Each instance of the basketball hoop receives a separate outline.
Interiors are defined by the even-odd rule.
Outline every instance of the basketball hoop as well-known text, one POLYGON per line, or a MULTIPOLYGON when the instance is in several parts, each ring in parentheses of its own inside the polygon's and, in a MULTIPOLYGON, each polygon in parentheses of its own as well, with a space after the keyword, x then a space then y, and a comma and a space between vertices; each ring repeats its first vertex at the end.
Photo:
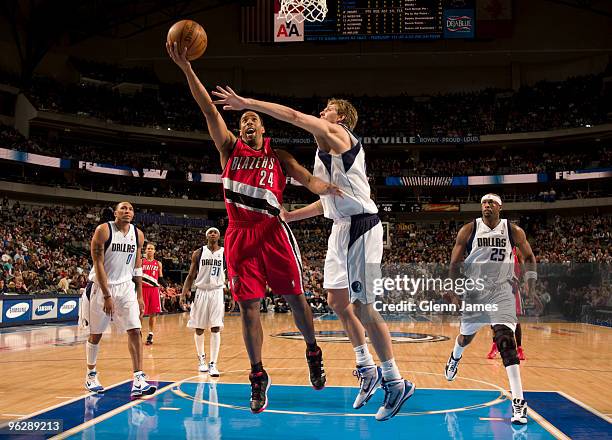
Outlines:
POLYGON ((325 18, 328 10, 326 4, 326 0, 282 0, 278 17, 289 21, 293 20, 299 22, 307 21, 310 22, 322 22, 325 18))

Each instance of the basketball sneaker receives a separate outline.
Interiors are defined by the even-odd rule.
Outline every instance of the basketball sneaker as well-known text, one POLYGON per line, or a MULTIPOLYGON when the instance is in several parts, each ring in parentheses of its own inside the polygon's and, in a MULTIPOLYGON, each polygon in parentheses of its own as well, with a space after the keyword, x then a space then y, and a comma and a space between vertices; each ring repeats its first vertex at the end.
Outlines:
POLYGON ((326 377, 325 372, 323 367, 322 352, 321 348, 317 347, 315 351, 306 350, 306 357, 309 368, 309 372, 310 380, 312 387, 316 390, 320 390, 324 388, 326 381, 326 377))
POLYGON ((511 420, 512 424, 519 425, 523 425, 527 424, 527 405, 525 400, 517 399, 512 399, 512 406, 513 414, 511 420))
POLYGON ((263 412, 266 408, 268 404, 268 399, 267 395, 271 382, 266 370, 255 373, 250 373, 249 378, 251 385, 251 391, 250 408, 252 413, 257 414, 263 412))
POLYGON ((388 381, 382 380, 382 387, 385 392, 384 402, 377 412, 375 417, 377 421, 385 421, 390 419, 398 413, 405 401, 413 395, 416 387, 409 380, 401 379, 388 381))
POLYGON ((458 365, 461 359, 462 358, 456 359, 455 359, 451 352, 451 354, 446 364, 445 369, 445 376, 448 381, 453 381, 455 378, 457 374, 458 369, 458 365))
POLYGON ((359 379, 360 383, 360 391, 353 404, 353 409, 358 409, 364 406, 368 402, 379 386, 382 380, 382 371, 380 367, 374 366, 367 366, 363 367, 357 367, 357 369, 353 371, 353 375, 359 379))
POLYGON ((490 359, 494 359, 496 356, 498 352, 497 346, 495 342, 493 342, 491 348, 491 349, 487 355, 487 358, 490 359))
POLYGON ((150 384, 146 382, 146 375, 141 372, 134 376, 133 384, 131 391, 131 397, 139 397, 145 395, 149 395, 154 394, 158 387, 150 384))
POLYGON ((209 371, 207 362, 206 361, 206 356, 205 354, 201 356, 199 360, 199 364, 198 371, 201 372, 207 372, 209 371))
POLYGON ((220 375, 220 374, 219 370, 218 370, 215 362, 210 362, 208 368, 209 375, 212 377, 219 377, 220 375))
POLYGON ((148 345, 152 345, 153 343, 153 334, 149 333, 146 340, 145 344, 148 345))
POLYGON ((97 371, 91 371, 86 376, 85 385, 87 389, 91 392, 99 393, 100 394, 105 392, 105 388, 101 385, 97 376, 97 371))
POLYGON ((522 361, 527 359, 526 358, 522 347, 520 346, 518 347, 517 348, 518 359, 522 361))

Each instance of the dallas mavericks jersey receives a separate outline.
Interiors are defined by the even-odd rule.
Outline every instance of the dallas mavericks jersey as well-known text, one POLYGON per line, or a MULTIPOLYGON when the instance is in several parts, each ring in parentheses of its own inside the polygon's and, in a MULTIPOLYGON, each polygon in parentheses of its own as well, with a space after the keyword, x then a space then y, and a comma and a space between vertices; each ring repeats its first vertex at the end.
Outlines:
POLYGON ((487 285, 496 285, 512 280, 514 273, 514 260, 513 249, 514 245, 508 220, 503 218, 495 228, 490 229, 480 217, 474 221, 474 228, 466 249, 467 255, 464 265, 466 276, 475 280, 480 278, 487 285))
POLYGON ((208 290, 222 288, 225 283, 225 275, 223 266, 224 256, 224 248, 220 247, 217 251, 213 252, 207 246, 203 246, 199 262, 199 270, 195 282, 196 287, 203 290, 208 290))
MULTIPOLYGON (((108 285, 114 285, 123 283, 132 279, 136 257, 137 245, 137 236, 136 227, 130 223, 129 230, 125 236, 118 228, 114 221, 106 223, 108 224, 110 235, 105 244, 104 259, 104 268, 107 275, 108 285)), ((89 275, 89 281, 96 281, 95 266, 93 266, 89 275)))
POLYGON ((344 218, 359 214, 374 214, 378 212, 376 205, 370 197, 370 187, 366 173, 365 154, 362 144, 348 128, 340 124, 349 133, 351 144, 351 149, 339 155, 327 153, 318 148, 315 157, 313 175, 326 182, 335 184, 343 191, 344 198, 327 195, 320 196, 325 218, 336 219, 344 218))

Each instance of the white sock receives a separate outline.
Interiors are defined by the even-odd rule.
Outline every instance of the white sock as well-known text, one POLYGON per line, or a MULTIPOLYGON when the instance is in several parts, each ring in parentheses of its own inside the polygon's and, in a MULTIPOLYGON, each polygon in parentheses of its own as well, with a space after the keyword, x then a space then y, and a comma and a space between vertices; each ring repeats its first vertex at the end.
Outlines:
POLYGON ((355 353, 356 359, 356 365, 360 367, 369 366, 374 366, 375 363, 371 354, 369 351, 367 344, 364 344, 353 348, 355 353))
POLYGON ((214 362, 216 365, 217 361, 219 352, 220 344, 220 332, 211 332, 210 339, 210 362, 214 362))
POLYGON ((394 358, 388 360, 381 363, 382 372, 383 378, 386 381, 398 380, 402 378, 402 377, 396 364, 394 358))
POLYGON ((204 333, 203 332, 200 336, 196 333, 194 333, 194 338, 197 352, 200 359, 205 355, 204 345, 205 341, 204 333))
POLYGON ((89 369, 89 367, 87 370, 88 374, 95 372, 96 372, 96 368, 95 365, 93 369, 89 369))
POLYGON ((86 343, 86 352, 87 364, 90 365, 94 365, 94 369, 90 371, 95 371, 95 366, 97 362, 97 357, 99 348, 99 344, 91 344, 88 340, 86 343))
POLYGON ((455 344, 453 349, 453 353, 452 355, 455 360, 456 360, 460 359, 465 348, 465 347, 460 346, 458 342, 458 336, 455 341, 455 344))
POLYGON ((148 334, 152 336, 153 336, 153 332, 149 331, 149 333, 148 334))
POLYGON ((218 398, 217 391, 215 383, 209 383, 209 400, 212 404, 208 404, 208 417, 212 417, 217 418, 219 414, 218 398))
POLYGON ((144 373, 140 370, 136 371, 133 374, 135 378, 139 375, 140 375, 144 373))
POLYGON ((506 368, 509 380, 511 392, 513 399, 519 399, 524 400, 521 378, 520 373, 520 368, 518 364, 515 365, 511 365, 506 368))

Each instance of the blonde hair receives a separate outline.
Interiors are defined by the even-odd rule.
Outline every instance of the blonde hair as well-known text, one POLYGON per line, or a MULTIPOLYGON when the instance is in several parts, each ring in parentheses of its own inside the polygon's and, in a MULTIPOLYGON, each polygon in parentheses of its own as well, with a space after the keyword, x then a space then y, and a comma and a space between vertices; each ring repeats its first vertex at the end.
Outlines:
POLYGON ((357 123, 358 119, 358 115, 357 111, 353 105, 349 101, 342 99, 331 98, 328 101, 327 105, 336 105, 338 116, 344 116, 344 118, 341 122, 348 126, 350 130, 354 129, 357 123))

